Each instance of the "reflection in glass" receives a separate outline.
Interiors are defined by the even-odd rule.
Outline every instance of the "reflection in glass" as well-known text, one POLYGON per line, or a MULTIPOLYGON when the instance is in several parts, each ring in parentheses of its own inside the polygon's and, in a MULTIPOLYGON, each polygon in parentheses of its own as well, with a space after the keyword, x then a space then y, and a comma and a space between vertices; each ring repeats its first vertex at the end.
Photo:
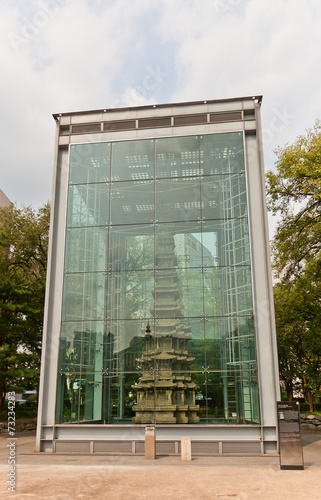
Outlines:
POLYGON ((251 275, 249 267, 245 266, 232 266, 234 267, 212 268, 204 268, 203 272, 204 288, 204 313, 211 316, 236 315, 242 315, 247 314, 252 311, 252 296, 251 275))
POLYGON ((210 135, 126 141, 73 146, 71 150, 65 252, 65 265, 60 346, 56 422, 135 423, 259 423, 259 412, 247 204, 243 141, 243 133, 208 134, 210 135))
POLYGON ((150 223, 155 219, 153 181, 145 181, 119 182, 111 183, 111 210, 110 221, 113 225, 124 224, 137 224, 150 223))
POLYGON ((208 177, 204 177, 201 182, 201 196, 202 218, 206 220, 215 219, 236 219, 247 215, 246 183, 245 181, 245 173, 236 174, 208 177))
POLYGON ((155 217, 158 222, 185 221, 196 220, 200 219, 201 215, 200 186, 200 180, 193 177, 187 177, 185 178, 175 178, 167 180, 163 179, 158 180, 155 184, 156 188, 155 194, 156 196, 156 212, 155 217))
POLYGON ((76 323, 63 324, 61 334, 59 359, 58 382, 57 415, 57 423, 69 422, 92 421, 101 420, 102 402, 102 373, 101 368, 103 361, 103 351, 104 325, 100 322, 80 322, 76 323))
POLYGON ((199 142, 199 138, 194 136, 188 137, 173 137, 156 140, 156 177, 161 178, 189 177, 194 176, 199 176, 202 172, 200 163, 199 142))
POLYGON ((150 179, 154 177, 154 155, 155 141, 151 140, 142 140, 138 141, 123 141, 112 143, 112 181, 120 181, 124 180, 137 181, 146 179, 150 179))
POLYGON ((243 134, 240 132, 236 133, 232 133, 209 135, 204 135, 200 137, 200 150, 202 169, 203 175, 229 174, 237 172, 244 171, 244 161, 243 138, 243 134))
POLYGON ((69 187, 68 199, 67 222, 67 226, 72 227, 105 225, 108 223, 109 211, 109 185, 105 183, 97 184, 74 185, 69 187))
POLYGON ((86 228, 69 228, 66 233, 65 258, 65 269, 69 272, 85 272, 104 271, 106 268, 106 260, 107 238, 108 235, 106 227, 88 227, 86 228))
POLYGON ((72 274, 65 274, 64 281, 62 316, 64 321, 87 320, 99 320, 104 318, 106 286, 105 279, 105 275, 101 273, 76 273, 72 274))
POLYGON ((250 260, 249 236, 248 225, 248 219, 245 217, 240 219, 218 220, 207 220, 202 225, 203 265, 208 266, 216 265, 217 266, 234 266, 239 265, 250 266, 250 260), (210 256, 214 257, 214 264, 211 263, 210 256))
POLYGON ((72 184, 83 184, 104 182, 108 182, 110 179, 110 150, 111 148, 109 143, 97 143, 95 144, 90 143, 86 144, 82 144, 72 145, 70 151, 70 161, 69 182, 72 184))
POLYGON ((107 278, 107 294, 106 299, 107 317, 113 319, 130 319, 149 318, 153 307, 154 279, 154 271, 146 270, 133 271, 114 273, 108 273, 107 278))
POLYGON ((109 245, 108 268, 111 271, 130 271, 154 268, 154 226, 151 224, 137 225, 120 225, 111 227, 109 233, 109 245))

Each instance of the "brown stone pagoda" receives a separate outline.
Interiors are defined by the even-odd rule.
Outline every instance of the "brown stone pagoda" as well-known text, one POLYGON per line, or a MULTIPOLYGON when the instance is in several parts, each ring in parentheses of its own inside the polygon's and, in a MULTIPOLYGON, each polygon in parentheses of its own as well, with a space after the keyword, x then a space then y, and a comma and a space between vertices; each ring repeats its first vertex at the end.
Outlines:
POLYGON ((148 323, 144 338, 146 342, 146 348, 138 362, 142 367, 143 374, 138 384, 131 387, 137 392, 137 404, 133 408, 136 414, 133 419, 133 423, 161 423, 167 424, 199 423, 199 418, 197 414, 199 407, 195 402, 196 384, 191 381, 190 366, 196 359, 189 356, 186 344, 191 337, 191 328, 182 322, 182 317, 179 301, 178 279, 176 270, 177 262, 174 250, 175 246, 173 235, 167 233, 159 235, 157 240, 156 263, 154 298, 154 308, 150 310, 152 315, 155 319, 153 332, 148 323))

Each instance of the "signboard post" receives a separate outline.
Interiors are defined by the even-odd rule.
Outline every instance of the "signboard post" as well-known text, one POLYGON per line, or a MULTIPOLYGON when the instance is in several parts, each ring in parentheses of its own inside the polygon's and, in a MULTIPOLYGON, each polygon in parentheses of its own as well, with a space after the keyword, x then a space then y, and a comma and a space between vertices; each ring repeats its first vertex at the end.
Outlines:
POLYGON ((304 468, 300 421, 300 410, 298 402, 292 402, 282 401, 277 403, 279 439, 280 453, 280 466, 281 470, 303 470, 304 468))

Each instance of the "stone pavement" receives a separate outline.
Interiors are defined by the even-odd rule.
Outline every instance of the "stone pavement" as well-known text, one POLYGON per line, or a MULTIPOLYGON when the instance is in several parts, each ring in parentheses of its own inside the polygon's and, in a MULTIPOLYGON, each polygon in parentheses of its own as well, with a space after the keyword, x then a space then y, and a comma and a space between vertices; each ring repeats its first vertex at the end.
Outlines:
POLYGON ((276 457, 257 457, 253 456, 241 457, 221 456, 193 457, 192 462, 182 462, 179 456, 157 456, 156 460, 146 461, 143 456, 127 456, 63 454, 35 454, 35 434, 31 432, 17 435, 17 463, 16 492, 12 493, 7 490, 7 482, 9 469, 7 440, 6 436, 0 436, 0 500, 14 499, 18 500, 33 499, 64 500, 71 499, 134 500, 217 500, 299 500, 303 499, 321 500, 321 434, 314 432, 303 432, 303 446, 305 467, 305 471, 280 471, 276 457))

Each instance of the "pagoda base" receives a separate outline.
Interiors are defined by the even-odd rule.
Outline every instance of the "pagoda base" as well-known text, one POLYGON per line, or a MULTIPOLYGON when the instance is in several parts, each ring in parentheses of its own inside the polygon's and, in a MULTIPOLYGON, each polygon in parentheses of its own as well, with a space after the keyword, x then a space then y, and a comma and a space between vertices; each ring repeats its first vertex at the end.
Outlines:
POLYGON ((200 419, 197 413, 198 413, 200 407, 198 406, 200 405, 191 405, 189 406, 188 415, 188 422, 192 424, 197 423, 199 423, 200 419))
POLYGON ((176 411, 176 406, 170 405, 167 408, 166 406, 159 408, 155 408, 155 410, 151 408, 137 408, 133 407, 133 409, 136 413, 136 417, 133 417, 133 422, 137 424, 157 423, 158 424, 176 424, 176 418, 174 415, 175 409, 176 411))
POLYGON ((199 406, 198 405, 188 406, 165 405, 163 406, 157 406, 154 408, 145 408, 134 406, 133 410, 136 414, 132 421, 136 424, 148 424, 152 423, 161 424, 192 424, 200 422, 197 413, 199 406))

